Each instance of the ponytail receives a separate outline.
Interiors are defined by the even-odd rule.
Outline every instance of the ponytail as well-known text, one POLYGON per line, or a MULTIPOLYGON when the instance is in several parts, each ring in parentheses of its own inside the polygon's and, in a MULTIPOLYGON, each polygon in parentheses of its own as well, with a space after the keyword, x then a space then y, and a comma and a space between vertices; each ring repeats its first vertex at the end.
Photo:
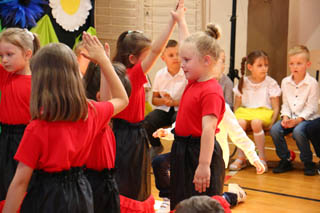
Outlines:
POLYGON ((33 35, 33 55, 39 50, 41 46, 39 38, 37 35, 37 34, 31 32, 33 35))
POLYGON ((241 77, 239 81, 238 88, 238 89, 242 95, 242 91, 244 82, 245 71, 245 67, 247 59, 246 57, 243 57, 241 63, 241 77))

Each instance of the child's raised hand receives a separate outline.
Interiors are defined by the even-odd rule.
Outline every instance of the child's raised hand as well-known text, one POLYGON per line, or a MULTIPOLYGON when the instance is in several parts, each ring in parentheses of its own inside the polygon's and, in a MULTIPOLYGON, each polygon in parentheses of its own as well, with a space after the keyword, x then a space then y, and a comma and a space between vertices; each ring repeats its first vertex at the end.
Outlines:
POLYGON ((208 165, 199 164, 195 172, 195 173, 194 177, 193 182, 195 185, 195 190, 201 193, 206 191, 206 188, 209 188, 210 184, 210 180, 211 174, 210 166, 208 165))
POLYGON ((184 0, 179 0, 179 1, 177 5, 176 10, 171 12, 171 14, 174 20, 179 23, 182 21, 180 20, 184 20, 185 17, 184 14, 186 10, 186 8, 184 6, 184 0))
POLYGON ((82 53, 82 55, 90 60, 95 63, 99 63, 105 56, 106 58, 106 52, 103 47, 103 46, 100 42, 96 36, 93 36, 85 32, 83 32, 83 36, 84 46, 87 51, 88 51, 88 54, 82 53))
POLYGON ((259 160, 255 161, 254 160, 254 165, 256 168, 256 173, 259 174, 263 174, 265 171, 265 167, 261 161, 259 160))

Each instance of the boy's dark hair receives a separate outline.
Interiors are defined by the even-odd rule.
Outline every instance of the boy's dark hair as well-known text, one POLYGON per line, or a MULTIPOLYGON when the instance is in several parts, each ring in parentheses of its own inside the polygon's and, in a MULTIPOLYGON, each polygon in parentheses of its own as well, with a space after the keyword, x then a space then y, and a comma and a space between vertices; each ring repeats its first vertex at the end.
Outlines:
POLYGON ((139 57, 142 52, 147 48, 151 46, 151 40, 145 36, 142 32, 136 31, 124 31, 119 37, 117 41, 117 48, 116 53, 113 59, 113 62, 119 62, 123 64, 127 68, 132 68, 134 64, 130 63, 129 57, 130 55, 134 55, 135 57, 139 57))
POLYGON ((169 40, 166 46, 166 48, 175 47, 179 44, 178 43, 176 40, 169 40))
MULTIPOLYGON (((86 73, 83 78, 83 81, 86 92, 86 95, 88 99, 97 100, 96 95, 98 91, 99 93, 100 87, 101 74, 100 67, 96 65, 92 62, 90 62, 86 71, 86 73)), ((114 63, 113 66, 115 70, 123 85, 124 86, 128 96, 129 97, 131 93, 131 84, 126 74, 126 69, 124 65, 120 63, 114 63)))
POLYGON ((219 202, 208 196, 194 196, 190 198, 182 201, 177 205, 176 209, 176 213, 223 213, 225 212, 223 208, 219 202))

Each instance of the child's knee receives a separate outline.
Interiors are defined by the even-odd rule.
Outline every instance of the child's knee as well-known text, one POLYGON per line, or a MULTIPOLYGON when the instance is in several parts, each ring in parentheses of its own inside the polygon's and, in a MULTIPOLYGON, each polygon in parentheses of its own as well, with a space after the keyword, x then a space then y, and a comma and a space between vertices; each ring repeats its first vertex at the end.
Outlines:
POLYGON ((261 131, 263 127, 263 122, 260 120, 252 120, 251 123, 251 127, 254 132, 259 131, 261 131))

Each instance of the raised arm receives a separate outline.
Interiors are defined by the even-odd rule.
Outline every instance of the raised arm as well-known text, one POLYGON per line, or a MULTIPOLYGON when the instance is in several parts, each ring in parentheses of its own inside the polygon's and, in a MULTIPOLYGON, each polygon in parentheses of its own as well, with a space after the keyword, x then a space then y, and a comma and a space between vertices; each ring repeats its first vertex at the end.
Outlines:
MULTIPOLYGON (((113 66, 102 45, 96 36, 92 36, 84 32, 83 37, 85 43, 85 47, 89 54, 84 56, 88 58, 99 65, 102 72, 110 90, 112 98, 109 101, 113 104, 114 108, 114 115, 117 114, 125 108, 128 104, 128 97, 124 88, 119 78, 114 70, 113 66)), ((108 89, 107 86, 102 85, 103 88, 108 89)), ((107 95, 108 91, 105 91, 107 95)))
MULTIPOLYGON (((170 16, 168 24, 157 39, 153 42, 150 52, 142 62, 141 65, 144 72, 146 74, 148 73, 155 62, 162 52, 166 45, 174 29, 176 22, 177 21, 173 18, 173 14, 172 16, 170 16)), ((177 6, 177 10, 184 7, 184 0, 179 0, 177 6)), ((175 12, 171 12, 172 14, 175 12)))
POLYGON ((172 12, 172 16, 177 23, 178 23, 179 33, 179 43, 181 43, 190 35, 187 24, 185 17, 185 13, 186 9, 184 6, 184 0, 180 0, 179 4, 176 11, 174 12, 172 12))

